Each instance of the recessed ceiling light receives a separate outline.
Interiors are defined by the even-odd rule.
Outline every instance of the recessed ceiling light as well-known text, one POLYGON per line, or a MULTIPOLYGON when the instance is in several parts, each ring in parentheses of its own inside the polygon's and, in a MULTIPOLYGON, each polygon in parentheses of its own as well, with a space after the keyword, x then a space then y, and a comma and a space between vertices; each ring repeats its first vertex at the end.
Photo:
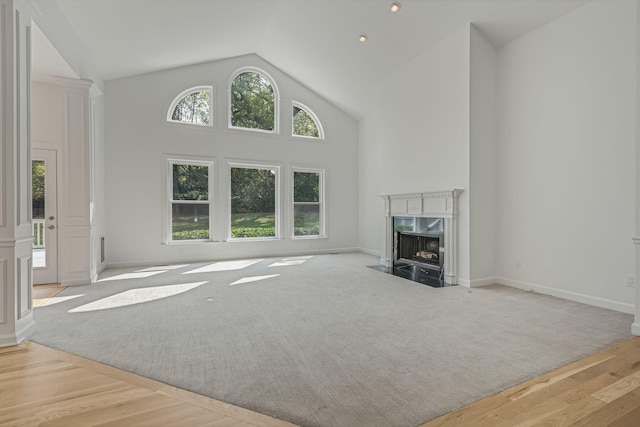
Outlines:
POLYGON ((392 2, 390 6, 390 11, 393 13, 395 13, 399 11, 401 7, 399 2, 392 2))
POLYGON ((364 43, 368 40, 368 36, 365 34, 363 33, 359 35, 358 40, 362 43, 364 43))

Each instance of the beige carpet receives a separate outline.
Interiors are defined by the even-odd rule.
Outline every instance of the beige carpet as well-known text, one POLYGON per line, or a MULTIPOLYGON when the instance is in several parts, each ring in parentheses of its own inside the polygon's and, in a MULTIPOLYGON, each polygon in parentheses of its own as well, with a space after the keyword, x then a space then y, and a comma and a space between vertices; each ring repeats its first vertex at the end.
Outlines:
POLYGON ((97 285, 68 288, 34 312, 38 328, 32 340, 304 426, 415 426, 483 397, 583 357, 628 338, 633 316, 500 286, 469 290, 461 287, 435 289, 367 268, 378 261, 373 257, 356 253, 182 265, 106 272, 97 285))

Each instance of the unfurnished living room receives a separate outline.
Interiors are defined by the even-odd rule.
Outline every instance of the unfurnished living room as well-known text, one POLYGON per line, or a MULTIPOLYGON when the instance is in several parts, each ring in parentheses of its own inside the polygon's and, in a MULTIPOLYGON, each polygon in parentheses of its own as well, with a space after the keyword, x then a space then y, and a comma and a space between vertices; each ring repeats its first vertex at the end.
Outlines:
POLYGON ((634 283, 640 269, 639 29, 640 3, 631 0, 0 0, 0 189, 0 426, 315 426, 319 427, 502 426, 638 426, 640 419, 640 292, 634 283))

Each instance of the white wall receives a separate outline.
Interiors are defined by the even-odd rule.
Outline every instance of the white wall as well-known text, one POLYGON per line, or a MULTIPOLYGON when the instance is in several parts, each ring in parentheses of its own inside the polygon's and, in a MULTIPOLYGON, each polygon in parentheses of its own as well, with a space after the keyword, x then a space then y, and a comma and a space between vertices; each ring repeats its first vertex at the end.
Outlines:
POLYGON ((625 275, 634 273, 633 246, 630 240, 634 229, 634 150, 635 128, 635 2, 593 2, 525 36, 501 49, 499 53, 499 182, 498 273, 504 283, 631 312, 634 304, 633 289, 625 286, 625 275))
POLYGON ((458 237, 459 243, 458 274, 461 280, 468 282, 470 277, 469 250, 469 196, 467 191, 469 180, 469 50, 470 31, 468 26, 456 32, 428 51, 388 76, 381 84, 382 110, 360 121, 360 150, 361 172, 360 199, 361 225, 360 246, 370 252, 380 253, 383 229, 383 206, 377 195, 461 188, 466 190, 459 196, 460 218, 458 222, 458 237))
POLYGON ((380 257, 383 244, 381 231, 385 229, 385 223, 383 215, 384 209, 384 201, 377 195, 383 195, 382 190, 387 174, 385 158, 383 153, 385 152, 384 146, 385 142, 380 133, 380 127, 383 121, 380 110, 359 121, 359 204, 360 208, 359 225, 359 247, 363 251, 380 257))
POLYGON ((249 55, 219 61, 110 81, 105 85, 106 111, 107 256, 109 265, 221 259, 344 250, 357 248, 358 178, 357 122, 258 56, 249 55), (227 160, 242 160, 272 162, 282 165, 283 213, 285 221, 289 219, 288 204, 289 190, 288 167, 305 166, 326 169, 326 198, 328 239, 291 240, 286 234, 281 241, 242 242, 224 242, 228 228, 228 177, 227 160), (215 157, 217 166, 214 200, 214 238, 219 242, 180 244, 163 244, 164 229, 163 222, 166 209, 166 168, 163 155, 177 155, 215 157), (279 135, 228 129, 228 87, 231 74, 243 66, 257 66, 273 77, 280 91, 281 130, 279 135), (188 88, 203 85, 214 85, 214 128, 197 128, 165 124, 168 106, 176 96, 188 88), (292 99, 303 103, 316 113, 322 123, 326 136, 325 142, 315 142, 292 137, 290 120, 292 99))
POLYGON ((470 202, 470 252, 471 286, 495 283, 496 213, 496 149, 497 145, 496 138, 497 54, 495 49, 472 24, 470 35, 470 125, 470 135, 469 146, 470 154, 469 171, 470 177, 468 191, 470 202))
POLYGON ((62 149, 63 129, 63 115, 62 111, 63 91, 58 85, 38 82, 32 82, 32 89, 31 124, 32 148, 57 149, 62 149))

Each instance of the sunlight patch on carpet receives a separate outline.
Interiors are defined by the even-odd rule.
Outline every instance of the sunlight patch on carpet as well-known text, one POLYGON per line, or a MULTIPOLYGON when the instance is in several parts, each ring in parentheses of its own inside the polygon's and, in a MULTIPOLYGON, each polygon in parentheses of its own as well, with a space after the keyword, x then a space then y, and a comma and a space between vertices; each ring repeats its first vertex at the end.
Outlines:
POLYGON ((298 265, 302 264, 313 257, 314 256, 300 256, 298 257, 293 257, 285 258, 280 261, 270 264, 269 267, 292 266, 298 265))
POLYGON ((250 260, 224 261, 215 263, 189 271, 182 273, 183 274, 192 274, 201 273, 218 272, 225 271, 240 270, 246 268, 264 260, 260 259, 252 259, 250 260))
POLYGON ((95 311, 116 308, 138 304, 152 301, 177 295, 199 287, 208 281, 153 287, 133 289, 122 292, 78 307, 70 310, 69 313, 74 313, 95 311))
POLYGON ((136 279, 141 279, 146 278, 165 272, 166 270, 161 271, 153 271, 139 272, 125 273, 109 277, 106 277, 98 280, 97 282, 101 282, 121 280, 136 279))
POLYGON ((230 286, 235 285, 249 283, 263 280, 279 276, 281 274, 275 274, 271 275, 257 276, 249 277, 245 277, 235 281, 236 282, 230 283, 230 286))
POLYGON ((60 297, 56 297, 56 296, 48 298, 46 301, 39 305, 41 307, 54 305, 60 303, 84 296, 84 294, 81 294, 77 295, 60 297))

